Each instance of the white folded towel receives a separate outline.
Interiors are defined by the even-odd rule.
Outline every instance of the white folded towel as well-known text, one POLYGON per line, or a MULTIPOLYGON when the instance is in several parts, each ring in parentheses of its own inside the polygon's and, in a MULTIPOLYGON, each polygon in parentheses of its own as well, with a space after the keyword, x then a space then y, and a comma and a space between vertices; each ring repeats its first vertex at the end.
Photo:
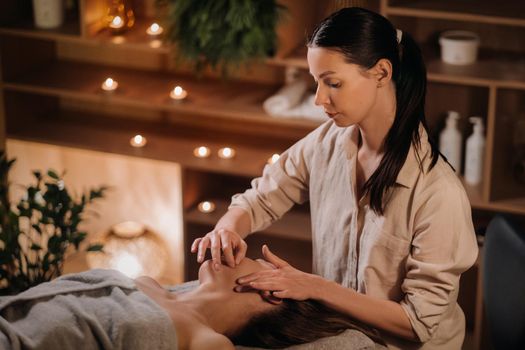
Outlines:
POLYGON ((284 112, 281 116, 290 117, 296 117, 309 119, 322 122, 327 121, 328 117, 324 111, 324 107, 315 105, 315 96, 316 95, 312 94, 305 97, 303 101, 296 107, 284 112))
POLYGON ((283 112, 288 110, 298 105, 301 101, 305 92, 306 92, 308 86, 307 82, 303 79, 298 79, 293 82, 284 86, 274 95, 265 100, 263 104, 263 107, 266 112, 271 115, 274 116, 282 115, 283 112))

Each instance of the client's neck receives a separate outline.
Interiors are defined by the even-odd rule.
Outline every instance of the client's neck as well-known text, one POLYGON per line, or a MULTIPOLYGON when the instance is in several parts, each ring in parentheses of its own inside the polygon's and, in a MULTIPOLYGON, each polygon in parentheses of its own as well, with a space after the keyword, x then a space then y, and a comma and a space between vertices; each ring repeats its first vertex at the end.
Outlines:
POLYGON ((216 332, 225 335, 232 335, 249 318, 247 307, 243 307, 242 298, 242 294, 233 292, 229 293, 215 289, 209 284, 201 284, 197 289, 177 296, 177 302, 183 303, 189 309, 194 312, 194 316, 198 321, 211 328, 216 332))

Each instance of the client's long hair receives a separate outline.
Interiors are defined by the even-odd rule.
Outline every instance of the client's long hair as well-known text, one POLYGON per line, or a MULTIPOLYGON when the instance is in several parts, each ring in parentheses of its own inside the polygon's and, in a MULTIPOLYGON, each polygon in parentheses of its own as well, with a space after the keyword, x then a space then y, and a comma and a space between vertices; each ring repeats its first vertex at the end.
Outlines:
POLYGON ((316 301, 311 300, 303 301, 297 301, 285 298, 279 307, 255 316, 230 339, 237 345, 275 349, 310 342, 325 337, 338 335, 347 329, 355 329, 364 333, 377 342, 382 342, 377 332, 371 328, 364 325, 343 314, 316 301))

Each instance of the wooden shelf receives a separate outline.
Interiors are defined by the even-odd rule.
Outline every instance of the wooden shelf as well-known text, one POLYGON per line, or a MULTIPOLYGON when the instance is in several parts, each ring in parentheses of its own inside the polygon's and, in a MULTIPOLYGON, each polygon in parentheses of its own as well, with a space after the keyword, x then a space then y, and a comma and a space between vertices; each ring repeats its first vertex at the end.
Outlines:
MULTIPOLYGON (((435 48, 424 47, 423 52, 427 69, 427 77, 429 82, 435 82, 484 87, 493 87, 519 89, 525 89, 525 58, 514 55, 508 55, 486 51, 480 53, 480 57, 478 61, 472 64, 464 66, 452 65, 442 62, 435 48)), ((290 66, 305 69, 309 69, 306 57, 307 51, 306 47, 301 46, 297 49, 289 56, 281 59, 273 58, 268 60, 269 64, 284 66, 290 66)))
POLYGON ((35 27, 33 21, 26 21, 18 23, 16 25, 0 28, 0 33, 24 37, 52 40, 81 40, 80 22, 73 20, 67 20, 61 27, 54 29, 40 29, 35 27))
POLYGON ((525 28, 525 13, 522 0, 511 0, 498 2, 483 0, 463 0, 459 1, 453 0, 403 0, 385 7, 385 14, 390 15, 449 20, 468 22, 474 22, 499 25, 520 26, 525 28))
POLYGON ((520 89, 525 89, 525 57, 518 57, 515 55, 485 51, 481 51, 477 62, 463 66, 453 65, 445 63, 440 59, 438 51, 424 46, 423 51, 427 69, 427 77, 430 82, 450 83, 455 84, 488 87, 520 89))
POLYGON ((123 123, 122 120, 107 118, 72 110, 70 111, 62 110, 57 114, 31 119, 7 120, 7 137, 11 138, 57 145, 146 158, 175 162, 190 169, 250 177, 255 177, 260 175, 270 156, 274 153, 282 151, 271 147, 264 148, 239 145, 235 146, 236 152, 236 157, 229 160, 219 159, 215 153, 222 147, 233 145, 226 143, 213 141, 213 135, 202 134, 198 137, 188 137, 186 131, 163 123, 148 123, 130 120, 123 123), (135 148, 130 146, 129 141, 136 133, 140 133, 147 138, 148 144, 143 148, 135 148), (213 153, 209 158, 201 159, 194 157, 193 150, 202 145, 209 147, 213 153))
MULTIPOLYGON (((311 242, 311 227, 309 214, 295 210, 290 210, 285 216, 263 231, 262 233, 273 236, 303 241, 311 242)), ((199 211, 196 206, 193 207, 185 213, 185 220, 190 223, 208 225, 213 227, 224 213, 226 212, 229 205, 228 201, 217 199, 202 199, 213 201, 217 207, 213 213, 203 213, 199 211)))
POLYGON ((301 118, 274 118, 265 113, 262 107, 263 101, 277 90, 277 86, 243 82, 226 83, 216 80, 197 80, 191 77, 175 76, 159 72, 147 72, 123 68, 66 61, 57 61, 39 70, 28 72, 24 75, 4 83, 4 88, 8 90, 77 99, 95 103, 118 104, 130 107, 136 107, 162 111, 168 111, 223 118, 238 122, 249 121, 276 126, 294 126, 304 129, 305 133, 317 127, 321 123, 301 118), (175 85, 182 85, 189 93, 187 100, 180 103, 169 99, 169 93, 175 85), (119 84, 119 89, 109 94, 99 87, 107 77, 113 77, 119 84))
POLYGON ((105 46, 112 46, 131 49, 150 51, 156 53, 169 53, 171 49, 170 45, 162 42, 161 37, 157 40, 154 39, 147 34, 146 30, 153 21, 137 20, 134 27, 120 35, 113 35, 108 29, 102 29, 92 36, 82 36, 80 32, 79 24, 75 22, 67 22, 61 27, 56 29, 46 30, 35 28, 33 24, 29 22, 10 27, 0 27, 0 34, 62 42, 70 42, 83 44, 92 46, 96 45, 105 46))

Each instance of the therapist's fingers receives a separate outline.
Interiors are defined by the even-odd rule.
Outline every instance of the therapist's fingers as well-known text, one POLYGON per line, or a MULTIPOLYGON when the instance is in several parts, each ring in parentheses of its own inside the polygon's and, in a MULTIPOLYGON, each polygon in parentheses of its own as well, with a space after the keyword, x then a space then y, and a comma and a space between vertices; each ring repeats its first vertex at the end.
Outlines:
POLYGON ((261 282, 257 281, 251 282, 248 284, 251 288, 259 290, 270 291, 277 291, 282 290, 283 283, 281 281, 269 280, 271 281, 261 282))
POLYGON ((200 241, 202 240, 202 237, 195 239, 192 244, 191 248, 191 252, 194 253, 196 253, 198 249, 200 241))
POLYGON ((247 243, 242 239, 241 238, 236 247, 235 254, 235 264, 238 265, 246 255, 247 249, 247 243))
POLYGON ((205 254, 207 249, 208 249, 210 241, 209 237, 205 236, 200 241, 198 247, 197 263, 202 263, 204 260, 205 254))
POLYGON ((290 266, 290 264, 276 255, 272 253, 266 244, 262 246, 262 252, 265 259, 266 260, 274 265, 278 268, 287 267, 285 266, 290 266))
POLYGON ((274 278, 278 276, 279 276, 279 272, 276 270, 264 270, 256 272, 243 276, 242 276, 236 280, 236 284, 237 283, 241 285, 244 285, 257 280, 267 278, 274 278))
POLYGON ((218 271, 220 269, 221 263, 221 251, 220 236, 216 235, 211 235, 210 239, 211 241, 211 252, 213 263, 213 268, 218 271))
POLYGON ((231 242, 227 239, 222 239, 222 250, 224 259, 228 266, 233 267, 231 268, 235 267, 235 262, 233 254, 233 250, 231 242))

